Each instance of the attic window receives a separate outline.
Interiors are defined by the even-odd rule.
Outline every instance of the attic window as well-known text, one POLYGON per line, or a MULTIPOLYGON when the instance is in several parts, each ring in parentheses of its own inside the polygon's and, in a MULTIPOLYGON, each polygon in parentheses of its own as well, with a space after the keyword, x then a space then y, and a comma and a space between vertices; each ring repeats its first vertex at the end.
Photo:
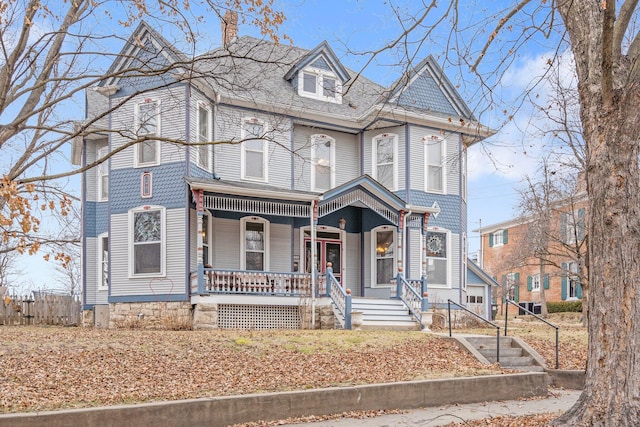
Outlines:
POLYGON ((323 100, 328 102, 341 103, 342 99, 341 95, 342 87, 334 73, 330 71, 312 67, 308 67, 303 70, 298 80, 298 94, 305 97, 323 100))

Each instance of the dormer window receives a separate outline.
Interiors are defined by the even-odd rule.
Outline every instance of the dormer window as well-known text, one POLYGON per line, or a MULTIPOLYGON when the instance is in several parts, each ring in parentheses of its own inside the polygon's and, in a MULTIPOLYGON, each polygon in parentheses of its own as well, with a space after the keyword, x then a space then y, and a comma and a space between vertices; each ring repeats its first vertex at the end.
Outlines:
POLYGON ((298 94, 301 96, 337 103, 341 103, 342 99, 341 95, 342 87, 334 73, 330 71, 312 67, 308 67, 303 70, 298 80, 298 94))

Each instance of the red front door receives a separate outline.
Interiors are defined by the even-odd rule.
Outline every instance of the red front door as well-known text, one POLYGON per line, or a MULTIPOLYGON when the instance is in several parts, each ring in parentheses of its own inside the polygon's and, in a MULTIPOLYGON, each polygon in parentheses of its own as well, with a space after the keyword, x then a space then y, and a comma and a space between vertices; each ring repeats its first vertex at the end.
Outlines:
MULTIPOLYGON (((333 273, 337 280, 341 283, 342 263, 342 243, 339 237, 339 233, 328 233, 318 233, 318 237, 316 240, 317 271, 321 274, 325 274, 328 261, 332 263, 333 273)), ((305 237, 305 272, 311 273, 311 242, 310 238, 305 237)))

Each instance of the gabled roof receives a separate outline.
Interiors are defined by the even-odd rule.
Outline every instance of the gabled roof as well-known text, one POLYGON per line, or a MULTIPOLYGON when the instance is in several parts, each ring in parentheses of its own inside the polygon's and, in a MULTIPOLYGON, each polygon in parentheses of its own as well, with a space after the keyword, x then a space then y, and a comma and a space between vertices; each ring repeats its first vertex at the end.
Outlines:
POLYGON ((332 71, 336 74, 343 85, 351 78, 348 71, 341 63, 327 42, 324 41, 298 60, 288 72, 284 76, 285 80, 289 81, 294 78, 297 73, 307 67, 319 61, 324 61, 332 71))
POLYGON ((102 87, 116 85, 123 76, 118 73, 119 70, 124 70, 138 67, 150 69, 154 67, 161 69, 178 62, 186 62, 187 58, 161 35, 150 26, 145 21, 141 21, 136 29, 129 38, 115 60, 105 74, 105 79, 98 85, 102 87), (134 61, 138 63, 134 65, 134 61))
POLYGON ((490 286, 499 286, 499 284, 473 261, 467 257, 467 268, 477 276, 485 283, 490 286))
POLYGON ((405 108, 448 115, 455 115, 468 120, 475 121, 476 119, 451 82, 444 73, 432 55, 428 55, 424 60, 390 86, 391 92, 388 98, 388 102, 405 108))

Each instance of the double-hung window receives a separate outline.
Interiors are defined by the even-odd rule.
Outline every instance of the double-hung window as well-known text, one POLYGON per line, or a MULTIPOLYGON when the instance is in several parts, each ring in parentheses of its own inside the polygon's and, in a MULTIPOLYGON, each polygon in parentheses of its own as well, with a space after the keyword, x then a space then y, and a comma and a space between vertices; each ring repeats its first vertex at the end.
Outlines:
POLYGON ((334 187, 335 183, 335 140, 325 135, 313 135, 311 138, 311 152, 312 162, 311 185, 312 189, 316 191, 325 191, 334 187))
POLYGON ((373 138, 373 174, 375 179, 390 190, 395 191, 397 188, 398 155, 397 150, 398 139, 396 135, 390 134, 381 134, 373 138))
POLYGON ((489 234, 489 247, 498 247, 507 244, 508 240, 508 231, 509 230, 505 229, 503 230, 499 230, 489 234))
POLYGON ((139 167, 159 164, 160 160, 160 150, 159 141, 153 138, 160 136, 160 104, 158 100, 147 99, 142 103, 137 104, 136 109, 137 134, 139 138, 146 138, 136 145, 134 166, 139 167))
MULTIPOLYGON (((109 173, 108 160, 104 160, 103 162, 99 164, 97 168, 98 182, 98 201, 107 201, 109 197, 109 173)), ((108 145, 99 149, 97 153, 97 160, 104 159, 108 154, 108 145)))
POLYGON ((242 129, 242 143, 241 160, 242 178, 247 180, 268 181, 267 160, 267 141, 264 139, 266 130, 264 122, 257 119, 244 119, 242 129))
POLYGON ((269 222, 261 218, 254 216, 241 219, 241 240, 242 244, 241 259, 241 269, 255 271, 268 271, 269 267, 269 222))
POLYGON ((540 290, 540 275, 538 274, 534 274, 536 275, 530 276, 530 285, 528 286, 528 290, 534 292, 539 292, 540 290))
POLYGON ((99 265, 98 283, 97 290, 108 290, 109 280, 109 244, 108 233, 103 233, 98 238, 98 255, 99 265))
POLYGON ((443 138, 435 135, 423 137, 423 139, 425 146, 425 161, 426 165, 425 172, 426 191, 431 192, 444 193, 444 152, 445 144, 443 138))
MULTIPOLYGON (((198 104, 198 143, 203 144, 211 142, 211 110, 204 105, 198 104)), ((211 170, 211 146, 207 144, 208 145, 197 145, 197 163, 199 167, 208 171, 211 170)))
POLYGON ((383 226, 373 230, 374 254, 375 272, 376 276, 374 282, 376 287, 389 287, 392 279, 395 278, 396 270, 396 232, 394 228, 389 226, 383 226))
POLYGON ((426 236, 427 260, 427 265, 428 281, 429 285, 444 287, 449 286, 449 259, 448 254, 449 250, 448 239, 448 233, 444 231, 429 230, 426 236))
POLYGON ((341 83, 332 71, 313 67, 306 67, 299 75, 298 82, 298 94, 305 97, 318 99, 335 103, 342 103, 342 90, 341 83))
POLYGON ((131 210, 129 214, 130 230, 130 276, 164 276, 165 272, 165 208, 157 206, 145 206, 131 210))

